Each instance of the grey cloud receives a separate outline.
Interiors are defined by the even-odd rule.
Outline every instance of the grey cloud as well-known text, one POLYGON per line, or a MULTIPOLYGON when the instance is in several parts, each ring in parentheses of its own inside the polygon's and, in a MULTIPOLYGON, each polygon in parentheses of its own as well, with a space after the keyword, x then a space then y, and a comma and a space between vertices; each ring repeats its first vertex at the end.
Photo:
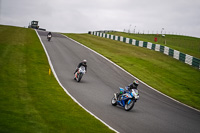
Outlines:
POLYGON ((0 24, 7 24, 19 26, 27 26, 31 20, 38 20, 40 26, 48 30, 62 32, 85 32, 85 33, 89 30, 101 30, 105 29, 120 30, 131 28, 131 32, 135 27, 136 30, 141 32, 154 31, 154 32, 159 31, 163 28, 168 32, 180 33, 192 36, 196 36, 200 37, 200 14, 199 16, 200 8, 200 0, 161 0, 116 0, 51 0, 36 0, 32 1, 26 0, 1 0, 0 24))

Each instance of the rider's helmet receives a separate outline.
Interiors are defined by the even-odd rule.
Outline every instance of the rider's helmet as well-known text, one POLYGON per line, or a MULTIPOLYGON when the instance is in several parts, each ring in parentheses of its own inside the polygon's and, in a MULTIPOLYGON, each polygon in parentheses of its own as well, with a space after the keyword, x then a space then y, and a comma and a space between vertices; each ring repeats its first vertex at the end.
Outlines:
POLYGON ((133 83, 136 87, 137 86, 139 85, 139 82, 136 80, 134 80, 133 83))
POLYGON ((87 62, 87 60, 84 59, 83 62, 85 65, 87 62))

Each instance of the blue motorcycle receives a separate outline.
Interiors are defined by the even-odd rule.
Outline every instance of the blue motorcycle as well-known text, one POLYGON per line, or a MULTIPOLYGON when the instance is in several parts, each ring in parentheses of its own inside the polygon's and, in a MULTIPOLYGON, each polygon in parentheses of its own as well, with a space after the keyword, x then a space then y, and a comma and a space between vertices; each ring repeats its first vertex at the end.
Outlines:
POLYGON ((137 89, 131 89, 130 91, 126 90, 126 91, 122 88, 120 88, 120 93, 121 91, 122 95, 118 95, 120 96, 116 99, 115 93, 114 96, 111 101, 111 104, 114 106, 118 105, 124 107, 125 110, 127 111, 131 110, 134 106, 135 102, 139 99, 139 94, 137 89))

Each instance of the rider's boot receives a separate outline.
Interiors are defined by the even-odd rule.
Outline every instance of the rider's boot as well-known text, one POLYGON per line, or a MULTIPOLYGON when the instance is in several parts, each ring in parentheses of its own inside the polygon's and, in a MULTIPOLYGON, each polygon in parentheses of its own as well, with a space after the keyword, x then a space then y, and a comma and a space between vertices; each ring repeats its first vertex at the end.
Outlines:
POLYGON ((75 74, 78 70, 78 69, 77 67, 74 73, 75 74))

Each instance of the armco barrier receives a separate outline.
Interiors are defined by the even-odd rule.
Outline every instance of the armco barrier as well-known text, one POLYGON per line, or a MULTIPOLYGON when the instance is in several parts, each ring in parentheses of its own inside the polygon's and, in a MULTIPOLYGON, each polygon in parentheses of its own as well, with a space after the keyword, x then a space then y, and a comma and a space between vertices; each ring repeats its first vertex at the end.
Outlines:
POLYGON ((101 32, 97 32, 93 31, 95 32, 87 32, 93 35, 97 36, 114 40, 119 41, 130 44, 141 47, 143 47, 154 50, 154 51, 158 51, 162 53, 170 56, 178 60, 180 60, 180 61, 190 65, 196 68, 200 69, 200 59, 197 58, 187 54, 181 53, 180 51, 174 50, 166 46, 161 45, 157 44, 154 44, 149 42, 145 42, 133 39, 120 36, 117 36, 108 34, 101 32))

